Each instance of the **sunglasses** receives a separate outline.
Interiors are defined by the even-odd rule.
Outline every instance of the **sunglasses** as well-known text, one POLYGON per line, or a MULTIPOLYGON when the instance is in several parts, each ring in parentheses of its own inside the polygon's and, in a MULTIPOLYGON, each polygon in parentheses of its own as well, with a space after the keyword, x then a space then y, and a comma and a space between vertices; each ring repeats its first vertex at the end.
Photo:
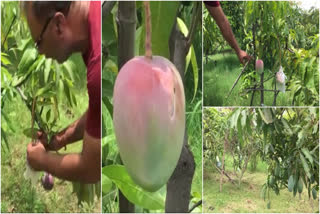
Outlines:
MULTIPOLYGON (((43 38, 43 34, 44 34, 50 22, 53 18, 55 14, 55 13, 51 15, 47 20, 44 26, 38 39, 36 40, 35 45, 36 48, 39 49, 41 42, 43 38)), ((69 4, 68 4, 66 8, 57 10, 56 12, 62 11, 60 12, 63 12, 67 17, 70 7, 71 3, 69 4)))
POLYGON ((55 15, 53 15, 49 17, 46 22, 44 26, 38 39, 36 40, 35 45, 36 48, 39 49, 41 42, 43 38, 43 34, 44 34, 50 22, 54 16, 55 15))

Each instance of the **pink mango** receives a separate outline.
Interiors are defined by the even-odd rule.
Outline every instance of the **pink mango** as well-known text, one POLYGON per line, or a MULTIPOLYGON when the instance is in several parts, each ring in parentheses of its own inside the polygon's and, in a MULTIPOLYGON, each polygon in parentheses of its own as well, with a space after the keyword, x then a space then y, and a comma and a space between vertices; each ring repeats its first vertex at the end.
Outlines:
POLYGON ((127 62, 121 69, 116 80, 113 97, 114 105, 113 120, 115 133, 122 161, 133 181, 147 191, 156 191, 167 183, 175 168, 179 159, 182 150, 185 128, 185 97, 183 84, 180 75, 174 65, 168 60, 160 56, 153 56, 151 60, 142 56, 138 56, 127 62))
POLYGON ((260 60, 256 60, 256 71, 260 74, 262 74, 264 69, 264 65, 263 61, 259 59, 260 60))
POLYGON ((45 173, 42 178, 42 184, 45 190, 49 190, 48 191, 52 189, 54 185, 54 179, 52 175, 46 172, 45 173))

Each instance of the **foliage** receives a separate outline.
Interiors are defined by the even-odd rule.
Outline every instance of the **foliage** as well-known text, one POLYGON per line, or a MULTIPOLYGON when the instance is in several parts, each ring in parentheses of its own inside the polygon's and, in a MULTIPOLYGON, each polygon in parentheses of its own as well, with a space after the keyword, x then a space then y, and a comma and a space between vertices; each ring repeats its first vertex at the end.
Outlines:
POLYGON ((221 110, 223 109, 208 108, 204 108, 203 124, 204 148, 203 155, 205 159, 203 160, 206 161, 211 159, 215 159, 220 160, 222 156, 223 145, 222 141, 223 143, 225 136, 224 132, 228 129, 228 124, 224 117, 228 114, 228 110, 224 111, 221 110))

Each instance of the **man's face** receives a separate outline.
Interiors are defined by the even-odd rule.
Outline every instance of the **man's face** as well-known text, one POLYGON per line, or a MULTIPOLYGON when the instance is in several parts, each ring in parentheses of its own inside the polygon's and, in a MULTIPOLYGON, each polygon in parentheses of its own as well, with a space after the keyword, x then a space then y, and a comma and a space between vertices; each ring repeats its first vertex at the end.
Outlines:
POLYGON ((27 19, 31 34, 33 39, 37 45, 38 50, 40 54, 44 54, 47 58, 51 58, 55 59, 60 63, 64 62, 71 55, 70 46, 68 40, 69 30, 66 21, 66 19, 63 14, 58 12, 51 18, 41 21, 38 20, 34 15, 31 8, 30 3, 28 6, 27 19))

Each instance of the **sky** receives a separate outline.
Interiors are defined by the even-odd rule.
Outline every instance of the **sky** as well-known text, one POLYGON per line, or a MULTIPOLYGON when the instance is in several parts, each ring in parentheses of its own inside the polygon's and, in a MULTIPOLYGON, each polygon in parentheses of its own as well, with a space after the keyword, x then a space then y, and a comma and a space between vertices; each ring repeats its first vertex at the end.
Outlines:
POLYGON ((295 2, 299 2, 301 8, 306 9, 304 10, 308 10, 313 6, 317 7, 316 8, 320 8, 319 5, 320 7, 320 3, 319 0, 298 0, 295 2))

